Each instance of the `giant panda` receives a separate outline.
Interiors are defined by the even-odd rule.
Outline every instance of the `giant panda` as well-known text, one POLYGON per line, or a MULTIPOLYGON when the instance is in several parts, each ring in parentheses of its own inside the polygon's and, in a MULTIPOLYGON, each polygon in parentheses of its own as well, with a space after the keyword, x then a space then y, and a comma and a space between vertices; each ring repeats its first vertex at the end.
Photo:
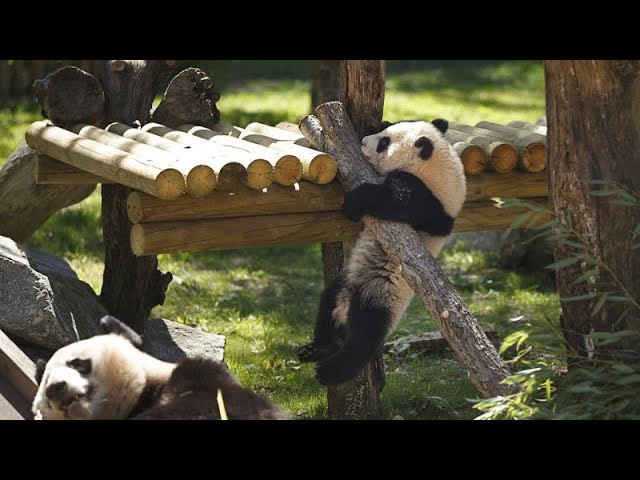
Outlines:
MULTIPOLYGON (((434 257, 440 252, 452 230, 455 218, 462 208, 466 194, 466 183, 462 162, 450 144, 444 137, 448 127, 447 120, 437 119, 431 122, 419 121, 404 121, 393 124, 385 122, 381 132, 363 138, 361 150, 385 181, 381 184, 365 183, 346 193, 343 205, 344 213, 353 220, 360 220, 364 215, 407 223, 417 231, 425 246, 434 257)), ((345 267, 334 283, 328 286, 321 295, 313 342, 300 348, 298 354, 300 361, 316 361, 316 377, 321 384, 338 384, 354 378, 382 347, 385 339, 398 323, 413 296, 413 292, 401 275, 401 265, 389 258, 371 231, 365 228, 358 237, 345 267)))
POLYGON ((161 361, 141 351, 142 340, 138 334, 114 317, 104 316, 100 323, 105 334, 76 342, 57 350, 47 363, 38 361, 36 375, 39 386, 32 405, 34 417, 47 420, 82 419, 221 419, 217 390, 220 390, 224 410, 228 419, 287 419, 286 415, 273 403, 260 397, 250 390, 241 386, 223 363, 205 359, 186 359, 176 364, 161 361))

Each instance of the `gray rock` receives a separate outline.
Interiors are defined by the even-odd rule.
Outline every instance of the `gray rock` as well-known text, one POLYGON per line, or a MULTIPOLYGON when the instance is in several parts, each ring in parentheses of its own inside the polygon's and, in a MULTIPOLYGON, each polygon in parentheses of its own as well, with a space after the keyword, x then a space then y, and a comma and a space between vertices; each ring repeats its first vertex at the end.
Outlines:
POLYGON ((217 361, 224 361, 225 336, 209 333, 165 319, 156 318, 147 320, 144 331, 143 351, 161 360, 169 362, 177 362, 185 358, 201 357, 217 361))
POLYGON ((100 303, 95 293, 88 284, 80 280, 66 261, 48 253, 28 248, 23 248, 7 237, 0 236, 0 327, 9 334, 43 348, 54 350, 79 339, 87 338, 100 333, 99 319, 108 313, 100 303))

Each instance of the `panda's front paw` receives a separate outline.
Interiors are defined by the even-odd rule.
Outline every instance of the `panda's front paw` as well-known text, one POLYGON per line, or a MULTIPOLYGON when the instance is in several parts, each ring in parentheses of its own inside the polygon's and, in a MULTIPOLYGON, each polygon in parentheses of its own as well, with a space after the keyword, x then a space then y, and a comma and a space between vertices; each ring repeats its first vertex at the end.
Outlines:
POLYGON ((350 219, 354 221, 359 221, 365 213, 365 204, 361 191, 355 189, 345 194, 343 204, 343 210, 345 215, 350 219))

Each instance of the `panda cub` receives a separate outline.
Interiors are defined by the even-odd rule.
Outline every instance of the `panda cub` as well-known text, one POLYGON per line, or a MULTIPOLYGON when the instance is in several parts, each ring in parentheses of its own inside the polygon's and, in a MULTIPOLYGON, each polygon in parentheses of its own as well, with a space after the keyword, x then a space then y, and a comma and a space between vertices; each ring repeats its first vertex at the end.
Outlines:
POLYGON ((221 419, 217 396, 219 389, 228 419, 287 419, 286 415, 273 403, 258 396, 250 390, 241 386, 222 363, 204 359, 187 359, 175 364, 161 361, 141 351, 142 340, 138 334, 114 317, 106 316, 100 319, 104 334, 70 344, 56 351, 48 362, 38 361, 36 376, 39 386, 31 408, 35 417, 47 420, 88 419, 221 419))
MULTIPOLYGON (((362 152, 384 178, 383 184, 362 184, 345 195, 343 208, 346 215, 353 220, 360 220, 364 215, 407 223, 417 231, 425 246, 434 257, 440 252, 452 230, 455 218, 462 208, 466 194, 466 184, 462 162, 450 144, 444 137, 448 127, 447 120, 437 119, 430 123, 422 121, 405 121, 392 124, 384 122, 382 132, 365 137, 362 141, 362 152)), ((316 323, 313 343, 303 346, 298 353, 300 361, 317 361, 316 377, 322 385, 342 383, 355 377, 382 347, 387 336, 396 326, 413 296, 413 292, 401 275, 401 265, 390 259, 372 233, 365 228, 356 241, 347 264, 335 282, 326 288, 321 297, 316 323)))

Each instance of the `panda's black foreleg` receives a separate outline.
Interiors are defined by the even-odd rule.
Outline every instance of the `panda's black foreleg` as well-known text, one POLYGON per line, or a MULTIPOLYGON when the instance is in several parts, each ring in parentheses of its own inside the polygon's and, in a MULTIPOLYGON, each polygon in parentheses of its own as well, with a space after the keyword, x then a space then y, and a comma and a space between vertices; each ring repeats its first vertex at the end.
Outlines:
POLYGON ((336 280, 325 289, 322 293, 316 321, 313 342, 304 346, 299 349, 298 354, 299 360, 303 362, 318 361, 328 357, 336 352, 340 347, 341 328, 337 328, 333 316, 333 311, 336 307, 337 297, 344 285, 343 279, 340 275, 336 280))
POLYGON ((316 377, 321 384, 328 385, 342 383, 355 377, 383 346, 385 338, 391 324, 391 315, 389 309, 362 298, 359 292, 355 292, 351 300, 348 324, 348 329, 345 343, 341 349, 329 358, 319 361, 316 370, 316 377))

